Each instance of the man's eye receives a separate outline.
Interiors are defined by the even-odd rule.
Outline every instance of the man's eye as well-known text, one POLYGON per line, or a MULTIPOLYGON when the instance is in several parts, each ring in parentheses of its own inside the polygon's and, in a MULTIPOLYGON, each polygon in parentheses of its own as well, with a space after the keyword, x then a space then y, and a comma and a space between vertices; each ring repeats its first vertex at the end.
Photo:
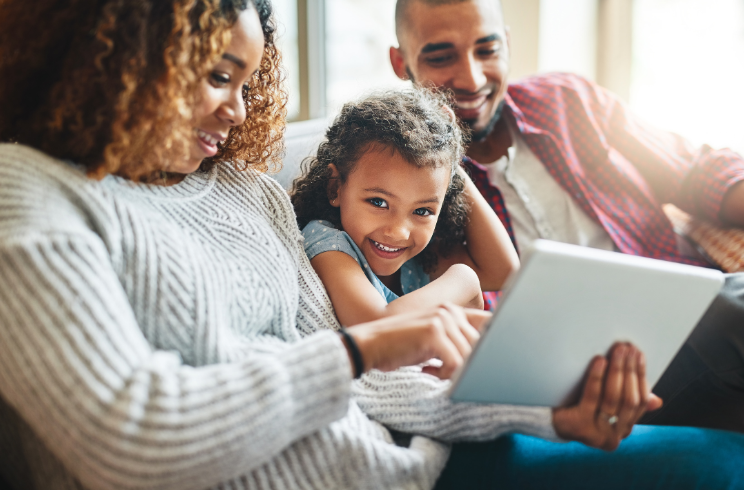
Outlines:
POLYGON ((368 200, 373 206, 381 208, 388 208, 387 204, 385 200, 380 198, 372 198, 368 200))
POLYGON ((477 50, 478 55, 486 57, 491 56, 497 55, 500 53, 502 45, 500 43, 496 43, 487 47, 485 46, 477 50))
POLYGON ((221 73, 216 73, 216 72, 211 74, 210 79, 211 77, 211 81, 214 86, 219 87, 227 84, 231 81, 230 80, 229 76, 226 75, 221 73))
POLYGON ((478 53, 479 55, 484 56, 490 56, 494 55, 498 53, 498 49, 485 49, 483 50, 479 50, 478 53))
POLYGON ((433 65, 437 65, 446 63, 452 60, 454 56, 450 55, 441 55, 443 56, 430 57, 425 59, 426 62, 433 65))
POLYGON ((434 214, 432 211, 426 208, 419 208, 414 211, 414 215, 415 214, 419 216, 429 216, 434 214))

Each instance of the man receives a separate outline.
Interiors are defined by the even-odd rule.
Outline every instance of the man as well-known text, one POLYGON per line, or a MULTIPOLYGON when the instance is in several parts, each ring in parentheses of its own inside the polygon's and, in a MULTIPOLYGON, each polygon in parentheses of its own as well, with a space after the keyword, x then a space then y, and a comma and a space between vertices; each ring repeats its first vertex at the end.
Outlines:
MULTIPOLYGON (((670 202, 693 214, 709 220, 744 226, 744 159, 733 151, 693 148, 680 137, 644 126, 614 95, 577 76, 562 74, 534 76, 508 86, 509 56, 509 35, 498 0, 397 0, 396 29, 400 46, 389 49, 392 65, 398 77, 452 90, 456 114, 472 131, 472 142, 463 161, 478 187, 504 223, 517 248, 539 237, 675 262, 705 265, 699 258, 681 252, 675 234, 660 205, 670 202)), ((744 274, 729 275, 722 292, 653 390, 665 400, 665 408, 645 416, 641 422, 668 425, 691 425, 744 431, 744 274)))

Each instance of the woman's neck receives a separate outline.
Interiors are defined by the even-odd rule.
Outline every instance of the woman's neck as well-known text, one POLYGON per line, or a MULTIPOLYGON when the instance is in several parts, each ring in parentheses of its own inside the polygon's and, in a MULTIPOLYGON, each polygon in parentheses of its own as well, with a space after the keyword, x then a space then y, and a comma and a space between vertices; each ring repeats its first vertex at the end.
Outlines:
POLYGON ((158 185, 169 186, 178 184, 182 182, 186 178, 187 174, 170 173, 164 172, 158 185))

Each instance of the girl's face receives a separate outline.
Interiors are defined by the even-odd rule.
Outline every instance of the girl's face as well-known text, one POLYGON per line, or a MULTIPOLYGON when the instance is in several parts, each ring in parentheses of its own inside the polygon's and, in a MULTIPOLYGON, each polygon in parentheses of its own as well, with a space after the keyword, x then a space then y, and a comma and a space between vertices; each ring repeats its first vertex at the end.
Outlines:
POLYGON ((264 48, 264 38, 259 18, 255 8, 249 5, 239 16, 232 30, 231 41, 221 59, 213 68, 208 77, 202 81, 198 103, 194 111, 194 132, 190 158, 183 165, 169 168, 173 172, 186 174, 197 170, 203 159, 213 156, 218 152, 217 144, 226 141, 230 128, 243 124, 246 118, 246 112, 243 97, 243 88, 249 84, 253 75, 259 68, 264 48))
POLYGON ((374 273, 382 278, 398 271, 405 262, 420 253, 430 243, 450 180, 450 169, 445 167, 434 168, 430 167, 419 168, 410 164, 396 152, 388 148, 369 149, 359 160, 354 170, 349 174, 346 182, 339 187, 336 199, 331 201, 331 205, 340 208, 342 226, 363 253, 374 273))

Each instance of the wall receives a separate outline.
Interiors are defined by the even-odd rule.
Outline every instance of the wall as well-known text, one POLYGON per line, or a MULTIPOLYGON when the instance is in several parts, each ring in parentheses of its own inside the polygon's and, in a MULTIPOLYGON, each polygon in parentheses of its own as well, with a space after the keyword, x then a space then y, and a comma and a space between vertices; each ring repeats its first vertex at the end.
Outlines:
POLYGON ((502 0, 505 22, 510 28, 511 45, 512 49, 511 70, 510 78, 514 80, 538 71, 539 59, 540 0, 502 0))

